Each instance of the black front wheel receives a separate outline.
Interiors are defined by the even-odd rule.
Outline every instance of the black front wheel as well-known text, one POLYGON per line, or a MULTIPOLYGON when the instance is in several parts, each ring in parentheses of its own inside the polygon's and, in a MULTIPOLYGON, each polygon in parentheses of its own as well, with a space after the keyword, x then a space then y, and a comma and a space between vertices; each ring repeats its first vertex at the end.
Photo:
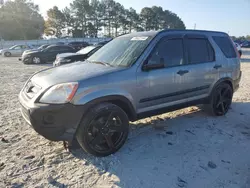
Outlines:
POLYGON ((229 84, 225 83, 222 83, 218 85, 214 90, 211 97, 210 104, 206 106, 208 107, 206 109, 214 115, 217 116, 222 116, 226 114, 229 110, 231 105, 233 96, 233 92, 232 88, 229 84))
POLYGON ((11 55, 11 53, 9 52, 5 52, 4 55, 6 57, 10 57, 11 55))
POLYGON ((119 150, 124 144, 127 139, 129 130, 129 121, 127 115, 121 108, 116 105, 109 103, 104 103, 96 106, 89 111, 84 117, 77 131, 76 136, 77 140, 81 146, 86 152, 96 156, 101 157, 107 156, 112 154, 119 150))
POLYGON ((42 62, 40 57, 33 57, 32 59, 32 63, 35 64, 40 64, 42 62))

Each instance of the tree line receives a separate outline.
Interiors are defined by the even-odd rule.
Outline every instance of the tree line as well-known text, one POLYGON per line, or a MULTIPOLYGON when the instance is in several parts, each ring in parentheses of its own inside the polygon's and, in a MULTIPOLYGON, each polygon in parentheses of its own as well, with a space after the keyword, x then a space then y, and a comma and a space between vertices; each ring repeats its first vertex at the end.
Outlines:
POLYGON ((19 40, 38 39, 44 34, 48 36, 55 36, 59 38, 66 35, 74 37, 96 37, 101 34, 109 37, 113 37, 134 31, 140 31, 157 30, 166 28, 173 29, 185 29, 185 25, 178 15, 168 10, 164 10, 161 6, 145 7, 138 14, 135 9, 131 8, 127 9, 119 3, 113 0, 75 0, 67 7, 61 10, 56 6, 47 11, 46 21, 39 12, 39 5, 34 4, 32 0, 16 0, 2 1, 0 0, 0 39, 9 40, 19 40))
POLYGON ((114 37, 122 34, 129 33, 133 31, 140 31, 157 30, 166 28, 173 29, 185 29, 185 25, 181 19, 174 13, 168 10, 163 10, 161 6, 146 7, 141 10, 140 14, 137 13, 135 9, 131 8, 127 9, 122 5, 120 3, 113 0, 74 0, 69 6, 61 10, 56 6, 52 8, 47 11, 47 16, 48 18, 45 22, 45 35, 52 35, 59 37, 66 34, 75 37, 97 37, 100 32, 104 33, 107 37, 114 37))
POLYGON ((1 39, 8 40, 17 40, 38 39, 43 34, 44 30, 44 20, 40 13, 39 12, 39 7, 29 0, 22 0, 6 1, 4 2, 0 0, 0 41, 1 39))
POLYGON ((231 38, 235 41, 242 42, 247 40, 250 41, 250 35, 246 35, 248 36, 238 36, 240 37, 231 36, 231 38))

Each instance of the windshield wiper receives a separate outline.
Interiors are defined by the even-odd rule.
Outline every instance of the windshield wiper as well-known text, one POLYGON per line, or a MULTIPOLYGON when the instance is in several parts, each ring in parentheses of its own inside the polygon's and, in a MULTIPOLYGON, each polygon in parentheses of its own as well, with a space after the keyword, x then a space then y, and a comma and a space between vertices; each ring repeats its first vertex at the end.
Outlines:
POLYGON ((101 64, 107 66, 113 67, 114 66, 108 63, 102 62, 93 61, 89 61, 89 62, 97 64, 101 64))

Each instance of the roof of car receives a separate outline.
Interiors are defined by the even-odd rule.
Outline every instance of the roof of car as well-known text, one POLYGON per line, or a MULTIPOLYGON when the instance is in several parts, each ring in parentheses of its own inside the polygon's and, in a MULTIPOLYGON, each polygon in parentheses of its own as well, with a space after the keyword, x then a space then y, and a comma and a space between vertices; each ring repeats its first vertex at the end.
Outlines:
POLYGON ((66 47, 64 46, 69 47, 70 47, 70 46, 62 44, 53 44, 48 47, 66 47))
POLYGON ((164 29, 166 30, 152 31, 135 32, 134 33, 126 34, 119 37, 136 37, 151 36, 153 37, 157 35, 158 34, 167 32, 171 32, 186 33, 193 33, 200 34, 204 33, 209 34, 213 33, 214 34, 227 35, 226 33, 218 31, 214 31, 200 30, 185 30, 169 29, 164 29))

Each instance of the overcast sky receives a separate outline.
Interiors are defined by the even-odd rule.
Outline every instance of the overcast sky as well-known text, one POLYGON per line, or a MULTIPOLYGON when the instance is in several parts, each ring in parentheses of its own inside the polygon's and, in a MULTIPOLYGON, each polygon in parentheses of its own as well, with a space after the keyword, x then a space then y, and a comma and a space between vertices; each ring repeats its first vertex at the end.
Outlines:
MULTIPOLYGON (((184 22, 188 30, 189 29, 193 29, 195 24, 197 29, 212 30, 223 31, 235 36, 250 35, 250 0, 185 0, 145 0, 141 1, 137 0, 115 0, 121 3, 126 8, 133 7, 139 13, 142 8, 146 6, 154 6, 152 5, 160 6, 177 14, 184 22)), ((43 15, 46 15, 46 11, 50 8, 56 5, 60 8, 64 8, 64 7, 69 5, 72 0, 34 0, 34 2, 40 6, 40 10, 43 15)))

